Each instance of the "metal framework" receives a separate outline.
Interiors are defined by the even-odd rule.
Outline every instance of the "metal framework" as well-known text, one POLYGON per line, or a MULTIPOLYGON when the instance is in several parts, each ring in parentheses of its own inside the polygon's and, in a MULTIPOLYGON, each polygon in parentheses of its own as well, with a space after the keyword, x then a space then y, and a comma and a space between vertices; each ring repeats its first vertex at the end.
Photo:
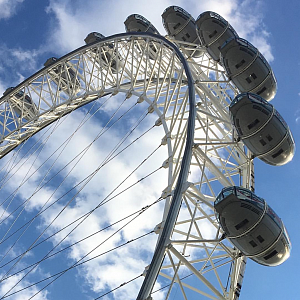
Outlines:
POLYGON ((181 299, 193 299, 197 295, 204 299, 220 299, 233 300, 239 298, 246 261, 239 251, 233 247, 223 234, 214 215, 213 201, 223 186, 237 185, 254 189, 254 173, 251 155, 236 137, 229 118, 228 107, 231 101, 238 91, 226 76, 222 67, 210 58, 203 48, 201 57, 193 58, 188 56, 191 52, 187 51, 192 45, 170 41, 156 35, 131 33, 112 36, 98 42, 84 46, 63 57, 56 62, 33 75, 0 100, 0 157, 4 156, 33 135, 59 118, 88 103, 109 94, 113 95, 124 93, 128 99, 135 95, 138 103, 147 102, 148 114, 155 112, 158 117, 155 125, 162 125, 164 132, 161 143, 168 146, 168 156, 163 165, 169 170, 168 185, 162 193, 165 205, 161 223, 156 226, 155 231, 158 235, 157 248, 151 265, 145 269, 145 280, 137 299, 142 300, 156 299, 157 290, 163 288, 164 298, 181 299), (32 99, 31 105, 25 105, 25 94, 32 99), (19 91, 23 91, 23 98, 15 98, 19 91))

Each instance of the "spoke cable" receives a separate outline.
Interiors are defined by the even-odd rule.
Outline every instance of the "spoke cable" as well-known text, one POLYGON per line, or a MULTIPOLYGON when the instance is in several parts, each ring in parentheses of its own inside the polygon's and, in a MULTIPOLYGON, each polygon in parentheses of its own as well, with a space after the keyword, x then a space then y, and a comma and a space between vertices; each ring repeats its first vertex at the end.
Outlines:
MULTIPOLYGON (((153 203, 142 208, 113 223, 79 240, 52 254, 48 256, 45 260, 63 252, 64 251, 88 239, 101 232, 106 230, 131 217, 137 214, 141 213, 145 210, 165 199, 163 198, 158 198, 158 199, 153 202, 153 203)), ((33 247, 31 249, 35 248, 41 244, 45 242, 51 238, 71 225, 77 221, 85 216, 86 214, 59 230, 37 244, 33 247)), ((42 261, 38 261, 8 276, 4 279, 2 280, 4 281, 11 277, 16 275, 21 272, 35 265, 42 261)), ((19 257, 24 253, 22 253, 16 257, 0 267, 1 268, 5 266, 19 257)))
MULTIPOLYGON (((37 241, 41 236, 52 224, 64 210, 75 198, 78 193, 84 188, 82 187, 76 195, 71 198, 71 199, 64 207, 56 217, 52 221, 46 228, 38 238, 37 241)), ((36 217, 28 224, 28 225, 15 242, 10 248, 2 259, 1 262, 3 259, 13 247, 16 243, 23 235, 27 230, 31 224, 36 218, 36 217)), ((42 207, 42 209, 50 200, 54 194, 60 186, 64 181, 69 174, 70 172, 67 175, 44 204, 42 207)), ((110 122, 113 117, 117 112, 125 101, 126 99, 126 97, 119 107, 114 113, 109 120, 106 125, 110 122)), ((4 237, 5 237, 8 232, 16 221, 12 224, 12 225, 7 232, 4 237)), ((85 185, 93 178, 92 176, 87 182, 85 185)), ((78 162, 73 167, 71 170, 72 171, 78 162)), ((32 197, 33 195, 27 200, 28 202, 32 197)), ((80 160, 82 158, 85 153, 81 156, 80 160)), ((22 208, 24 209, 20 212, 24 211, 25 208, 22 208)), ((102 133, 102 131, 105 127, 101 130, 102 133)), ((21 256, 20 261, 22 258, 21 256)), ((3 275, 6 276, 7 274, 3 275)), ((120 119, 122 117, 121 115, 120 119)), ((39 214, 35 215, 37 216, 39 214)), ((36 242, 35 240, 34 244, 36 242)), ((17 264, 19 262, 18 260, 17 264)), ((14 264, 13 268, 15 266, 14 264)), ((1 281, 3 279, 2 277, 1 281)), ((129 109, 130 110, 132 107, 129 109)))
MULTIPOLYGON (((41 215, 41 214, 47 210, 64 197, 69 193, 84 183, 86 186, 86 182, 85 184, 84 181, 89 180, 90 177, 94 175, 94 173, 98 171, 98 168, 78 183, 75 185, 61 196, 47 207, 38 213, 31 219, 24 224, 18 229, 0 243, 0 244, 6 241, 20 230, 23 228, 34 219, 41 215)), ((116 154, 110 158, 111 159, 105 161, 105 162, 101 167, 105 166, 105 165, 111 161, 116 157, 123 152, 129 147, 133 144, 139 139, 148 133, 154 126, 153 126, 147 130, 129 144, 116 154)), ((135 185, 134 183, 132 186, 135 185)))
MULTIPOLYGON (((25 209, 27 204, 29 203, 29 201, 32 197, 39 189, 39 187, 49 172, 50 172, 54 165, 57 160, 58 160, 59 156, 54 160, 54 161, 48 171, 42 179, 39 184, 36 188, 35 191, 30 198, 29 198, 24 202, 26 202, 23 208, 15 219, 15 220, 8 230, 7 230, 5 235, 3 237, 0 242, 1 243, 12 227, 25 209)), ((43 205, 41 209, 43 209, 45 206, 50 200, 54 194, 63 183, 78 163, 85 153, 84 153, 76 163, 67 174, 60 184, 59 185, 48 199, 43 205)), ((32 219, 32 220, 26 228, 18 238, 11 246, 6 253, 2 257, 0 261, 1 263, 3 260, 8 254, 23 235, 27 230, 28 229, 35 218, 32 219)), ((90 108, 90 109, 86 114, 80 124, 75 131, 71 137, 75 136, 74 135, 82 125, 81 125, 84 120, 94 105, 90 108)), ((61 154, 66 147, 70 141, 71 140, 70 138, 61 151, 59 155, 61 154)))
MULTIPOLYGON (((147 114, 145 116, 140 118, 137 123, 128 134, 126 134, 119 144, 119 147, 134 130, 142 121, 146 116, 147 114)), ((7 252, 2 258, 0 261, 0 262, 5 258, 8 253, 13 247, 21 237, 27 230, 35 218, 33 218, 31 222, 29 222, 29 224, 19 237, 7 252)), ((43 208, 48 202, 51 198, 55 192, 63 182, 56 188, 56 189, 50 197, 46 202, 41 209, 42 210, 43 208)), ((66 176, 65 178, 68 176, 78 163, 79 162, 78 160, 71 170, 66 176)), ((116 151, 118 147, 116 146, 113 150, 111 154, 112 154, 116 151)), ((108 163, 110 161, 106 159, 103 163, 104 164, 108 163)), ((82 155, 80 159, 81 159, 88 149, 87 147, 86 150, 82 155)), ((133 105, 125 114, 134 107, 133 105)), ((124 148, 122 151, 123 151, 126 149, 124 148)), ((137 137, 136 141, 138 139, 137 137)), ((90 146, 92 144, 91 142, 90 146)), ((110 156, 106 157, 109 158, 109 157, 110 156)), ((28 223, 28 222, 26 223, 27 225, 28 223)), ((126 97, 125 100, 123 102, 126 100, 126 97)), ((37 217, 38 213, 36 216, 37 217)))
MULTIPOLYGON (((40 182, 36 189, 30 197, 21 204, 10 214, 3 220, 0 224, 4 221, 23 205, 24 207, 22 210, 19 215, 23 212, 30 199, 44 186, 56 176, 61 170, 53 176, 45 184, 40 187, 40 185, 43 181, 54 165, 57 160, 58 160, 59 156, 58 156, 53 163, 51 167, 48 171, 44 177, 40 182)), ((76 156, 76 158, 80 155, 82 156, 79 159, 69 172, 65 177, 58 187, 55 189, 53 193, 44 204, 41 209, 48 203, 54 194, 63 183, 68 176, 76 166, 91 146, 95 141, 96 139, 100 137, 103 133, 102 134, 98 134, 97 138, 93 140, 87 147, 76 156)), ((66 147, 68 143, 69 143, 71 139, 77 131, 82 125, 75 130, 75 132, 68 139, 67 144, 66 141, 62 144, 66 144, 61 151, 59 155, 61 154, 66 147)), ((68 165, 76 159, 74 158, 68 164, 63 167, 63 169, 65 169, 67 165, 68 165)), ((7 234, 10 230, 11 228, 9 228, 9 229, 4 236, 0 242, 1 243, 3 239, 7 234)), ((101 131, 100 133, 106 128, 104 127, 101 131)))
MULTIPOLYGON (((105 198, 90 212, 85 216, 83 220, 79 221, 81 222, 75 226, 64 238, 51 249, 41 261, 42 261, 66 239, 70 234, 78 228, 78 226, 82 224, 96 209, 102 205, 103 205, 109 201, 105 199, 114 192, 118 187, 117 187, 105 198)), ((8 274, 24 256, 33 246, 36 242, 42 235, 51 225, 55 220, 62 212, 66 207, 64 207, 54 219, 46 228, 40 235, 36 240, 14 265, 10 268, 2 278, 0 282, 2 282, 8 274)), ((4 296, 6 295, 16 286, 30 273, 40 264, 38 263, 21 278, 14 286, 10 288, 10 290, 6 292, 4 296)), ((119 186, 126 180, 128 179, 130 175, 134 173, 138 167, 143 164, 146 160, 146 158, 140 165, 117 186, 119 186)), ((145 177, 141 179, 136 183, 134 185, 141 181, 141 180, 145 179, 145 177)), ((123 192, 129 189, 131 187, 127 187, 123 192)), ((154 150, 148 157, 153 154, 156 150, 154 150)), ((153 171, 153 172, 149 174, 152 174, 156 171, 153 171)), ((156 170, 158 170, 162 168, 161 166, 160 168, 156 170)))
MULTIPOLYGON (((90 216, 93 211, 101 205, 102 205, 105 200, 115 191, 143 164, 144 164, 147 159, 152 155, 160 148, 161 144, 154 150, 154 151, 131 172, 113 191, 96 206, 83 220, 73 228, 69 234, 70 234, 80 225, 90 216)), ((84 187, 82 187, 75 196, 72 197, 72 198, 57 215, 51 222, 43 231, 39 236, 33 243, 29 248, 28 251, 29 251, 44 233, 54 222, 62 213, 69 205, 74 199, 75 197, 84 187)), ((24 256, 25 254, 19 258, 19 259, 9 270, 2 278, 1 281, 5 278, 8 274, 24 256)), ((22 277, 10 290, 14 288, 17 284, 27 276, 36 266, 35 266, 22 277)), ((48 255, 57 247, 61 244, 66 237, 65 237, 53 248, 49 251, 47 255, 48 255)), ((92 177, 88 180, 88 182, 90 181, 92 177)), ((161 166, 159 169, 162 168, 161 166)))
POLYGON ((93 300, 96 300, 102 298, 107 295, 126 285, 141 277, 143 277, 143 273, 139 275, 128 281, 123 283, 117 287, 113 289, 98 297, 93 300))
MULTIPOLYGON (((93 114, 89 116, 89 118, 84 121, 84 120, 88 114, 92 109, 96 102, 93 103, 93 105, 86 114, 81 122, 75 131, 58 147, 41 165, 27 180, 33 176, 42 166, 46 164, 46 163, 65 143, 69 143, 69 141, 80 128, 90 119, 94 116, 111 97, 109 97, 93 114)), ((3 201, 0 205, 1 207, 3 204, 16 190, 9 195, 6 200, 3 201)), ((45 140, 47 140, 50 136, 53 133, 49 133, 51 134, 42 142, 43 145, 45 142, 45 140)), ((63 118, 61 124, 60 122, 60 126, 67 118, 70 114, 67 117, 63 118)), ((28 157, 23 163, 18 169, 20 169, 23 165, 28 159, 28 157)), ((23 157, 23 158, 26 156, 26 152, 23 157)), ((18 171, 17 169, 16 171, 12 176, 18 171)), ((47 130, 46 132, 49 130, 47 128, 47 130)), ((36 142, 34 146, 37 144, 36 142)), ((59 126, 58 124, 57 128, 59 126)), ((43 134, 44 136, 45 134, 45 133, 43 134)), ((41 139, 40 137, 39 141, 41 139)), ((80 155, 80 154, 81 153, 77 154, 80 155)), ((6 181, 5 185, 7 183, 6 181)), ((36 151, 39 149, 35 150, 36 151)), ((21 186, 23 185, 22 183, 21 186)), ((0 189, 1 191, 1 187, 0 189)))
MULTIPOLYGON (((40 280, 25 287, 21 289, 10 294, 8 294, 12 289, 5 294, 0 299, 3 299, 13 295, 31 287, 43 282, 54 277, 57 277, 53 280, 56 280, 58 276, 61 276, 68 271, 82 265, 102 256, 129 244, 140 239, 153 233, 155 232, 153 230, 136 238, 129 240, 126 242, 106 251, 88 259, 82 262, 77 262, 70 267, 40 280)), ((37 293, 41 292, 44 288, 41 289, 41 290, 37 292, 37 293)), ((29 298, 28 300, 35 296, 36 294, 29 298)), ((47 286, 51 284, 50 282, 47 286)))
MULTIPOLYGON (((47 128, 45 132, 39 138, 34 144, 34 145, 29 148, 31 149, 29 149, 12 169, 12 170, 16 168, 15 172, 7 179, 7 181, 0 186, 0 191, 3 187, 19 170, 30 158, 34 153, 38 151, 40 147, 44 147, 44 145, 48 140, 49 138, 56 129, 67 120, 67 118, 70 114, 67 117, 63 118, 59 118, 47 128), (53 125, 54 127, 50 133, 41 143, 34 151, 34 152, 29 155, 28 156, 28 152, 32 150, 42 139, 51 128, 53 125), (17 167, 20 162, 21 162, 23 163, 17 168, 17 167), (22 162, 22 160, 25 156, 27 158, 22 162)), ((21 145, 23 145, 30 139, 28 139, 21 145)), ((3 203, 3 202, 0 205, 1 207, 3 203)))

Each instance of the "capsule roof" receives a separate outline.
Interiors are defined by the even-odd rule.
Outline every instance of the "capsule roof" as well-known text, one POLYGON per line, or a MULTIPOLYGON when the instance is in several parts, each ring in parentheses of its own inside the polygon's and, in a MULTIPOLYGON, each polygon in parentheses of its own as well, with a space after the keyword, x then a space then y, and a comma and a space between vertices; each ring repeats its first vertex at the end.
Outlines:
MULTIPOLYGON (((79 90, 80 86, 80 82, 73 69, 69 66, 66 67, 67 70, 62 69, 61 66, 56 67, 51 69, 50 71, 50 75, 53 81, 58 86, 59 90, 63 90, 66 94, 69 94, 69 90, 72 90, 72 92, 77 93, 79 90)), ((45 68, 55 63, 58 59, 59 58, 54 57, 50 57, 44 64, 45 68)))
POLYGON ((55 57, 52 57, 48 58, 44 64, 45 67, 49 66, 58 60, 59 59, 55 57))
POLYGON ((201 44, 206 47, 208 52, 214 60, 219 61, 220 59, 220 48, 225 41, 233 37, 239 37, 231 25, 222 17, 216 13, 211 11, 207 11, 199 15, 196 21, 198 35, 200 39, 201 44))
POLYGON ((15 87, 9 87, 3 92, 3 96, 5 96, 11 92, 14 88, 15 87))
MULTIPOLYGON (((20 90, 13 94, 9 101, 12 108, 17 115, 21 118, 21 117, 26 120, 29 121, 35 117, 37 113, 37 108, 35 104, 33 102, 30 96, 27 94, 24 95, 24 90, 20 90)), ((8 87, 3 94, 3 97, 10 93, 15 88, 13 87, 8 87)))
POLYGON ((124 23, 125 25, 126 32, 149 32, 155 34, 159 34, 158 30, 155 28, 153 24, 144 17, 138 14, 133 14, 129 16, 128 16, 124 23))
MULTIPOLYGON (((15 87, 9 87, 3 92, 3 96, 5 96, 11 92, 11 91, 15 89, 15 87)), ((19 98, 23 97, 24 93, 24 91, 22 90, 20 90, 13 95, 16 96, 18 98, 19 98)), ((25 100, 28 102, 32 101, 30 96, 29 95, 25 95, 25 100)))
POLYGON ((87 36, 84 40, 86 44, 90 44, 94 42, 102 40, 102 39, 106 37, 105 36, 98 32, 92 32, 87 35, 87 36))
POLYGON ((220 49, 221 55, 221 63, 224 67, 227 74, 241 92, 249 92, 257 94, 261 96, 268 101, 274 98, 277 90, 277 82, 271 67, 262 54, 250 43, 244 39, 233 37, 225 42, 220 49))

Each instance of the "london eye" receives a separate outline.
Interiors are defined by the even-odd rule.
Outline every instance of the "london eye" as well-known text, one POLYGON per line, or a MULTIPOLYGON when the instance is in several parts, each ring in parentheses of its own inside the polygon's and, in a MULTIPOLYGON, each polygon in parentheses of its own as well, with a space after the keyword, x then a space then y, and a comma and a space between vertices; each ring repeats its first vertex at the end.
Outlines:
POLYGON ((161 35, 150 21, 138 14, 130 15, 125 21, 126 32, 106 37, 97 31, 87 34, 85 45, 59 58, 51 57, 46 61, 43 68, 16 86, 8 88, 0 100, 1 139, 0 144, 1 170, 1 216, 2 236, 0 242, 4 250, 0 261, 1 283, 5 288, 0 298, 44 299, 54 285, 67 285, 71 291, 74 283, 68 281, 68 274, 94 272, 89 279, 92 284, 99 284, 99 292, 93 299, 196 299, 215 299, 238 300, 241 294, 247 257, 263 265, 274 266, 282 263, 290 256, 291 244, 286 228, 268 200, 263 199, 255 189, 254 160, 258 159, 275 166, 286 164, 293 158, 295 147, 293 137, 286 122, 270 102, 276 93, 276 80, 270 65, 256 47, 239 37, 231 25, 215 12, 204 12, 195 20, 188 12, 177 6, 169 6, 161 15, 168 36, 161 35), (124 277, 115 273, 116 265, 123 270, 124 277), (107 277, 107 283, 99 280, 100 274, 107 277), (122 278, 119 283, 114 277, 122 278), (63 262, 68 259, 67 267, 63 262))

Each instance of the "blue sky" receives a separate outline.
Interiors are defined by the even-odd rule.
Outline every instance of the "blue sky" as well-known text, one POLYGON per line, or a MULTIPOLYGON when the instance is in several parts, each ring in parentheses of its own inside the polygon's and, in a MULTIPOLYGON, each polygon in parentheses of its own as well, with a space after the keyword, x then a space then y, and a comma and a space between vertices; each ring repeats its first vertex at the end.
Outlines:
MULTIPOLYGON (((300 130, 300 54, 299 24, 300 4, 297 0, 285 1, 272 0, 258 1, 245 0, 175 1, 160 0, 146 1, 130 0, 126 1, 62 0, 43 1, 33 0, 0 0, 0 96, 7 87, 16 85, 41 68, 48 57, 54 56, 59 57, 83 45, 83 40, 90 31, 98 31, 107 36, 124 31, 124 21, 129 14, 136 13, 142 14, 151 21, 161 34, 165 34, 161 21, 161 14, 166 7, 173 4, 181 6, 197 18, 203 11, 212 10, 220 14, 229 21, 241 37, 246 38, 256 46, 270 62, 278 82, 278 92, 272 103, 288 123, 293 134, 296 144, 296 153, 293 161, 282 167, 272 167, 255 159, 255 173, 256 191, 258 195, 265 198, 269 204, 283 220, 290 235, 293 247, 290 259, 281 266, 274 268, 263 267, 249 260, 247 266, 241 297, 242 300, 263 299, 300 299, 297 290, 300 261, 300 242, 297 222, 300 209, 299 198, 300 175, 298 169, 300 165, 300 156, 297 146, 300 142, 299 134, 300 130)), ((75 299, 82 293, 78 299, 94 299, 98 294, 79 286, 83 279, 73 271, 73 276, 63 276, 58 282, 55 289, 51 289, 50 294, 40 299, 75 299), (64 292, 65 281, 74 281, 73 289, 64 292)), ((95 287, 95 278, 87 277, 91 286, 95 287)))

